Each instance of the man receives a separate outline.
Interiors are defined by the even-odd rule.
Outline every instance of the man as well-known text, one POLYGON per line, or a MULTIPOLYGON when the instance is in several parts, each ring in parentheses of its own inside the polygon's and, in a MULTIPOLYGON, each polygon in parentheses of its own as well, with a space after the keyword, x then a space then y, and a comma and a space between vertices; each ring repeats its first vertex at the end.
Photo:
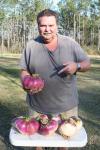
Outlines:
POLYGON ((35 39, 28 42, 25 50, 22 55, 21 60, 21 77, 22 83, 24 78, 27 75, 34 74, 34 73, 38 74, 44 79, 45 83, 45 85, 42 91, 39 91, 42 89, 32 89, 28 92, 27 97, 27 101, 29 106, 30 112, 30 113, 34 114, 43 113, 49 115, 56 115, 60 114, 62 116, 66 117, 77 116, 78 114, 78 97, 76 81, 76 75, 78 71, 84 72, 88 70, 90 67, 90 63, 89 59, 86 55, 82 49, 79 44, 72 39, 66 36, 63 36, 58 34, 57 23, 57 13, 51 10, 47 9, 39 13, 37 17, 38 28, 39 32, 39 36, 35 39))

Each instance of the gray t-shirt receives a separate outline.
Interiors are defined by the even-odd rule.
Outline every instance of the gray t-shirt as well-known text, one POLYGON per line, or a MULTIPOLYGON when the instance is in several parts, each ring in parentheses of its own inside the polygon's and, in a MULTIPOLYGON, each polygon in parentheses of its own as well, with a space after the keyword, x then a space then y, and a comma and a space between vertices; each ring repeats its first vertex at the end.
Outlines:
MULTIPOLYGON (((51 77, 51 74, 55 71, 54 66, 51 61, 50 57, 48 54, 48 50, 42 42, 40 37, 39 36, 36 40, 32 40, 27 43, 26 50, 27 62, 28 62, 31 73, 35 73, 40 74, 40 76, 44 79, 45 83, 45 85, 44 89, 40 92, 33 95, 27 94, 27 101, 31 108, 36 111, 46 113, 54 114, 63 112, 73 108, 74 107, 78 105, 78 95, 76 81, 76 75, 69 75, 64 78, 62 78, 57 75, 51 77)), ((66 36, 58 35, 58 45, 57 49, 53 52, 52 51, 52 55, 56 62, 60 65, 68 61, 79 62, 84 60, 89 59, 86 55, 82 49, 79 44, 72 39, 66 36)), ((25 52, 24 50, 21 58, 20 65, 21 69, 26 69, 27 71, 27 67, 25 59, 25 52)))

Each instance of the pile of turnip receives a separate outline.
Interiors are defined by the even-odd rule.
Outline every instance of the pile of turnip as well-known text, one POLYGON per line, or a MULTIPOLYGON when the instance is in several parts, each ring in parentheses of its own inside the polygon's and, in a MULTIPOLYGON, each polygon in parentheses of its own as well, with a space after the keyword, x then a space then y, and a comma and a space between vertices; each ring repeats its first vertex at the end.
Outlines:
POLYGON ((58 126, 58 120, 57 122, 54 117, 54 119, 52 118, 50 118, 46 115, 42 115, 44 114, 40 115, 40 116, 36 118, 32 117, 22 117, 24 116, 15 118, 12 120, 12 126, 20 133, 24 135, 32 135, 38 132, 39 134, 44 135, 51 135, 57 130, 58 126))
POLYGON ((48 117, 50 116, 42 114, 35 118, 33 117, 29 117, 27 118, 26 116, 26 118, 22 116, 23 117, 18 117, 12 120, 12 126, 20 133, 24 135, 32 135, 36 133, 40 134, 44 136, 50 136, 54 134, 56 132, 65 138, 67 138, 71 137, 77 133, 77 131, 79 131, 82 127, 83 123, 82 125, 82 120, 80 118, 76 117, 71 117, 65 120, 63 120, 59 117, 61 116, 52 117, 48 117))

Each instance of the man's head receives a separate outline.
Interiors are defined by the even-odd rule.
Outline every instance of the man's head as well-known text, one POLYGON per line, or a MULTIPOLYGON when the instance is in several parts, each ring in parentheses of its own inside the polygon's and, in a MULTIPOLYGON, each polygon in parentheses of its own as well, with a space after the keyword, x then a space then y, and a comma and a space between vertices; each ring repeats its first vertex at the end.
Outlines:
POLYGON ((39 20, 41 17, 48 16, 46 17, 54 16, 56 20, 56 24, 58 20, 58 15, 55 11, 48 9, 46 9, 42 11, 37 15, 37 22, 39 26, 39 20))
POLYGON ((42 11, 38 14, 37 19, 39 33, 45 42, 49 43, 50 42, 56 37, 57 33, 57 20, 58 16, 57 13, 49 9, 46 9, 42 11))

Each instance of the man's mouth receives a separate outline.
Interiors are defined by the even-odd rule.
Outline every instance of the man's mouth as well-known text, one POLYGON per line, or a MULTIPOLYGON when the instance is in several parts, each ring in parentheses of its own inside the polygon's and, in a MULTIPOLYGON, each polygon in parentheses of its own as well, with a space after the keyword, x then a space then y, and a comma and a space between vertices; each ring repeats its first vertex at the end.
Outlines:
POLYGON ((50 35, 52 33, 45 32, 44 35, 50 35))

